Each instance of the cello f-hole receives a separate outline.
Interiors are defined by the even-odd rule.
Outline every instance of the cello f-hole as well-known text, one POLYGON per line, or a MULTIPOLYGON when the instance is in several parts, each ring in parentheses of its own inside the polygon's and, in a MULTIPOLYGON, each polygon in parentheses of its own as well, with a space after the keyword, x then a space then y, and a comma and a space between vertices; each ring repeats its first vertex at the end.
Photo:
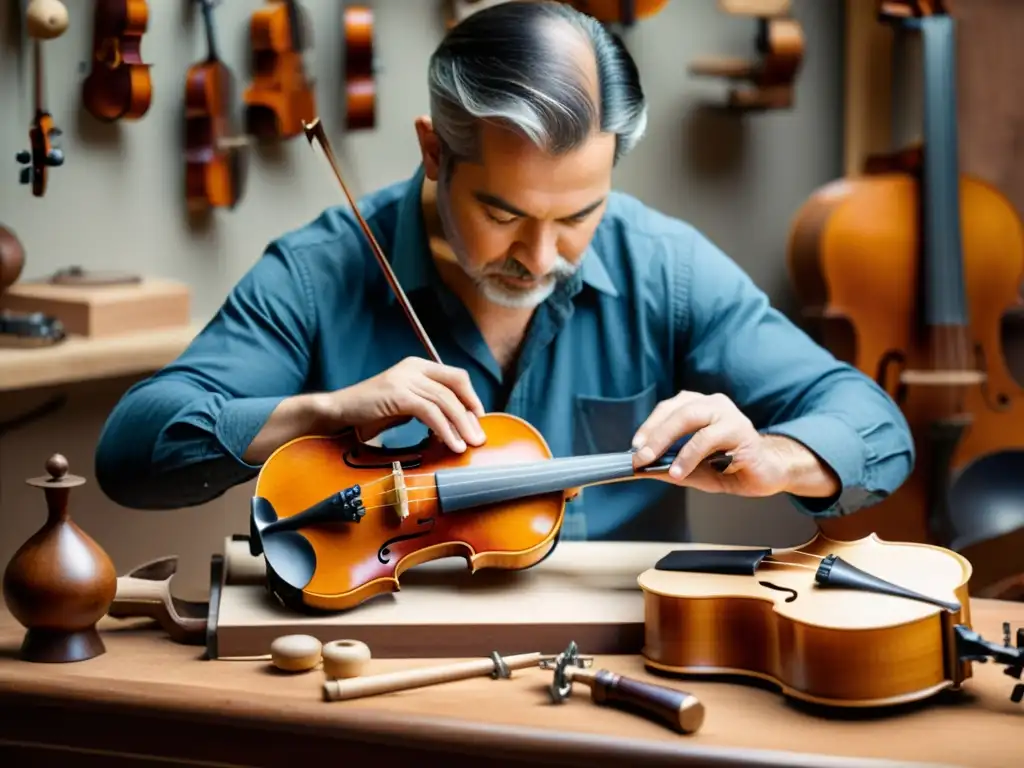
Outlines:
POLYGON ((758 585, 777 591, 790 593, 783 602, 790 603, 796 600, 798 596, 798 592, 794 589, 777 585, 770 582, 762 581, 758 581, 758 585))

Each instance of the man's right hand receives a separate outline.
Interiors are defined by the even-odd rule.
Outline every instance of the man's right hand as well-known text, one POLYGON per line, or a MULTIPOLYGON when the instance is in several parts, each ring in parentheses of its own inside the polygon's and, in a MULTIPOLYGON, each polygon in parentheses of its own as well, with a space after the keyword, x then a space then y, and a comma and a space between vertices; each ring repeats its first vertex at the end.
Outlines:
POLYGON ((479 446, 486 440, 478 419, 486 413, 466 371, 417 357, 408 357, 380 374, 350 387, 323 395, 326 423, 348 427, 356 427, 362 439, 367 440, 389 427, 416 418, 433 431, 451 450, 462 453, 468 445, 479 446))

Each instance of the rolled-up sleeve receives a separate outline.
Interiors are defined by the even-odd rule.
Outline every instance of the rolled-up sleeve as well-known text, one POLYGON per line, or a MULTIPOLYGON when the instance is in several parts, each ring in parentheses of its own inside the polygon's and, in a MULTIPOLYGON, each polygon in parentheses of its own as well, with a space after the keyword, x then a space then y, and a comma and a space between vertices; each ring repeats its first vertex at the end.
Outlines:
POLYGON ((128 390, 110 414, 100 436, 95 457, 95 470, 99 486, 115 503, 134 508, 174 508, 204 503, 258 472, 241 457, 281 400, 301 392, 308 373, 315 330, 311 281, 300 259, 292 259, 282 246, 274 243, 234 288, 215 316, 175 361, 128 390))
POLYGON ((871 379, 836 358, 770 305, 768 298, 739 266, 704 236, 692 229, 677 240, 669 271, 672 288, 679 388, 727 394, 763 433, 784 435, 805 445, 836 473, 843 488, 830 499, 791 498, 800 511, 820 517, 840 516, 864 508, 892 494, 908 477, 915 459, 913 440, 906 420, 895 402, 871 379))

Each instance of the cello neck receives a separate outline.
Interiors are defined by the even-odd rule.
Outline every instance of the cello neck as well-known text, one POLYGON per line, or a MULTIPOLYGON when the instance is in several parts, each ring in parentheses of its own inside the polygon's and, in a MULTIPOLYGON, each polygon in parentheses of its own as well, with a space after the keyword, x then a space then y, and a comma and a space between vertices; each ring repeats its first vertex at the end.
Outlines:
POLYGON ((927 326, 967 326, 969 321, 963 267, 958 148, 955 37, 955 20, 947 14, 935 14, 909 21, 920 29, 923 45, 924 70, 924 159, 922 192, 923 214, 925 314, 924 319, 927 326))
POLYGON ((667 470, 677 453, 673 451, 665 454, 657 461, 638 472, 634 469, 632 452, 621 452, 551 459, 533 462, 488 466, 473 466, 440 470, 434 473, 439 505, 442 513, 457 512, 489 504, 507 502, 542 494, 563 491, 574 488, 641 477, 667 470))
POLYGON ((217 49, 213 15, 213 4, 214 0, 200 0, 202 7, 203 16, 208 52, 207 61, 212 62, 219 61, 219 53, 217 49))

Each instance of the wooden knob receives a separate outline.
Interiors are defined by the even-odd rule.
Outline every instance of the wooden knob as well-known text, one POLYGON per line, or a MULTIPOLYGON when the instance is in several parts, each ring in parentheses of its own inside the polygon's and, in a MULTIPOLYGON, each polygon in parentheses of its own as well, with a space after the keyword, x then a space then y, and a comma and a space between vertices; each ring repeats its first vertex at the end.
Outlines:
POLYGON ((371 658, 370 648, 362 641, 344 639, 332 641, 324 645, 322 652, 325 677, 329 680, 352 678, 363 674, 371 658))
POLYGON ((45 467, 47 472, 53 480, 58 480, 64 477, 67 473, 69 469, 69 461, 62 455, 58 453, 51 456, 47 461, 45 467))
POLYGON ((273 666, 283 671, 292 672, 307 671, 313 669, 321 662, 321 642, 314 636, 297 634, 278 637, 272 643, 270 648, 273 666))

